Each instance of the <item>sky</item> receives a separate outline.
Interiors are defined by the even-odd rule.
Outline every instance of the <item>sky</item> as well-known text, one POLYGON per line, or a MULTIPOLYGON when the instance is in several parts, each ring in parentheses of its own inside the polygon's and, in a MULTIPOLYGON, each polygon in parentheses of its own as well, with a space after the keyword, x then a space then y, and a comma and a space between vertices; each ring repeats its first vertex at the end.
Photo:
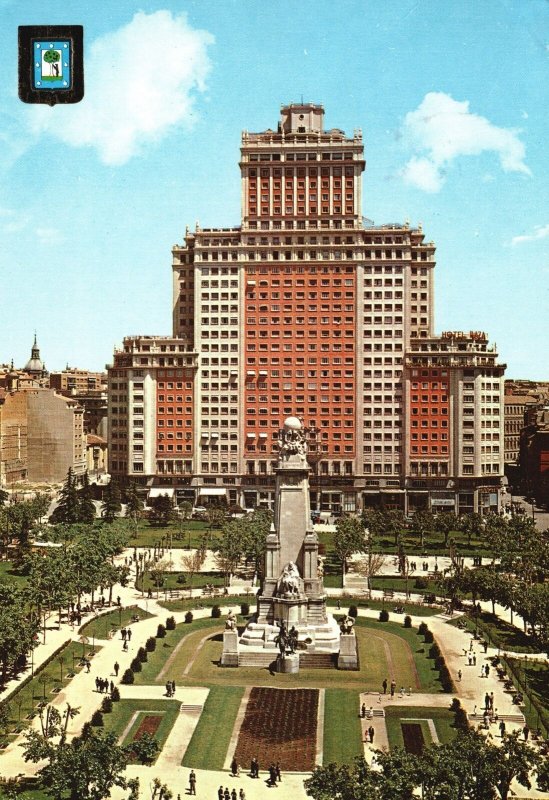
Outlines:
POLYGON ((35 330, 47 369, 103 369, 126 334, 171 335, 171 246, 183 242, 186 225, 229 227, 240 224, 239 150, 241 131, 276 128, 281 104, 303 100, 324 104, 326 128, 362 129, 366 156, 362 213, 377 224, 409 221, 413 227, 421 221, 427 239, 437 244, 435 283, 435 330, 486 330, 511 378, 549 379, 549 208, 547 192, 549 5, 545 0, 321 0, 140 0, 73 0, 68 5, 47 0, 0 0, 0 45, 3 53, 0 92, 0 362, 23 366, 29 356, 35 330), (80 24, 84 26, 85 96, 80 104, 51 107, 24 104, 17 97, 17 26, 33 24, 80 24))

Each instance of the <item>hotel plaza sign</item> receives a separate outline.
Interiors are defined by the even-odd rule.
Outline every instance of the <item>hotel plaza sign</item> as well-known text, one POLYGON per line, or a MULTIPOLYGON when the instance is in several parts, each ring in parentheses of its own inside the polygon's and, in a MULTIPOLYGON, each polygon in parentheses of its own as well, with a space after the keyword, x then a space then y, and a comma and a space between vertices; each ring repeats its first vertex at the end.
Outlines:
POLYGON ((468 333, 461 331, 443 331, 440 338, 462 341, 467 341, 486 342, 488 337, 486 333, 482 331, 469 331, 468 333))

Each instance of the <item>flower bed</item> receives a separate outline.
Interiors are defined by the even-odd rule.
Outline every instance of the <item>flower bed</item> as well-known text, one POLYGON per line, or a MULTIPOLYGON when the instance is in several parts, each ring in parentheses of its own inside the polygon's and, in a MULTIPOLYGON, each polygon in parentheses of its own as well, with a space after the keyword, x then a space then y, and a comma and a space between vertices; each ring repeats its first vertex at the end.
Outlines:
POLYGON ((267 768, 269 764, 279 762, 282 771, 310 772, 314 767, 315 763, 317 728, 318 689, 299 689, 287 690, 255 687, 251 691, 242 726, 240 731, 235 756, 238 763, 247 770, 252 758, 257 757, 261 769, 267 768))

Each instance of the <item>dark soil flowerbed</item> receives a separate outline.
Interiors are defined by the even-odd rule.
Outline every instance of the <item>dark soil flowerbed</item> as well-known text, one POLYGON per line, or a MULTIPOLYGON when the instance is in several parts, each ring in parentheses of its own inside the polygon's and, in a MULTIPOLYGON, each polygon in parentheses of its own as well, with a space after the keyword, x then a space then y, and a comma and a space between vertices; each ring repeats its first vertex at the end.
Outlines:
POLYGON ((239 736, 235 756, 241 767, 247 770, 252 758, 256 757, 262 770, 267 769, 271 763, 279 762, 282 771, 308 772, 313 770, 315 763, 317 727, 318 690, 310 689, 294 689, 252 688, 239 736))
POLYGON ((156 734, 162 720, 162 716, 155 714, 144 715, 131 741, 139 740, 146 732, 152 736, 156 734))
POLYGON ((405 751, 414 755, 421 755, 425 747, 425 743, 422 728, 419 723, 407 722, 401 722, 405 751))

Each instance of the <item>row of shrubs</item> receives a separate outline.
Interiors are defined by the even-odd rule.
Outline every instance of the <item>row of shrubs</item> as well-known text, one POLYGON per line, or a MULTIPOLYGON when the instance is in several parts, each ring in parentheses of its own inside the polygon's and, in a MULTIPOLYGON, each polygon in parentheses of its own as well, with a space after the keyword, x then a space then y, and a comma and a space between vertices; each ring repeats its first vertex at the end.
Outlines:
POLYGON ((451 704, 450 709, 454 714, 454 729, 465 732, 469 729, 469 725, 467 713, 463 708, 459 699, 454 697, 451 704))
POLYGON ((104 697, 100 709, 96 710, 93 714, 89 724, 94 727, 103 727, 104 724, 103 715, 112 712, 113 703, 120 701, 120 693, 118 687, 115 686, 112 692, 108 696, 104 697))
MULTIPOLYGON (((10 703, 29 682, 35 678, 69 645, 72 640, 68 639, 54 651, 50 655, 41 665, 34 670, 34 675, 28 674, 8 696, 0 701, 0 708, 10 703)), ((25 657, 25 663, 22 662, 22 669, 26 667, 28 663, 28 657, 25 657)))
POLYGON ((439 673, 439 678, 444 692, 450 692, 455 691, 455 686, 439 646, 435 641, 432 631, 428 627, 426 623, 422 622, 418 627, 418 633, 422 635, 426 644, 431 644, 429 651, 429 658, 434 660, 435 666, 439 673))
MULTIPOLYGON (((155 637, 149 637, 145 644, 145 647, 140 647, 129 668, 124 672, 121 682, 127 685, 134 683, 134 674, 142 670, 142 664, 147 661, 147 654, 156 650, 156 639, 164 638, 168 630, 174 630, 176 626, 175 618, 172 616, 167 618, 165 625, 159 624, 157 628, 157 632, 155 637)), ((218 604, 211 606, 211 618, 221 618, 221 608, 218 604)), ((242 603, 240 607, 241 614, 245 616, 249 614, 250 608, 248 603, 242 603)), ((192 623, 194 618, 192 611, 187 611, 184 618, 185 623, 192 623)))

